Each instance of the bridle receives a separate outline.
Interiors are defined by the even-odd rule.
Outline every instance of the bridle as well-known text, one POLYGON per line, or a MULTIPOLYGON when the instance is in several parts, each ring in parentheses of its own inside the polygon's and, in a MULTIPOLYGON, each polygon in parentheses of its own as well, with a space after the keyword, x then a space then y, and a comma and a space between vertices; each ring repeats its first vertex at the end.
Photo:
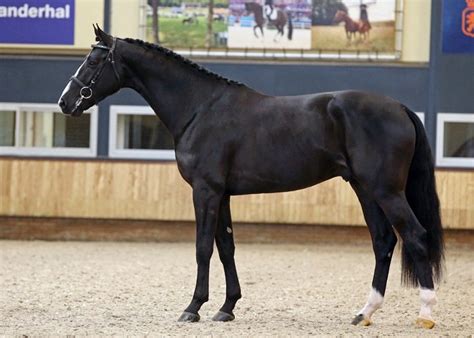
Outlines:
POLYGON ((115 76, 119 82, 121 81, 120 76, 116 68, 114 54, 116 46, 116 38, 113 39, 112 47, 96 44, 90 45, 93 49, 97 48, 107 50, 108 52, 105 60, 96 71, 87 85, 85 84, 75 76, 71 76, 70 80, 77 83, 81 88, 79 93, 81 97, 76 101, 74 110, 78 108, 83 101, 90 99, 93 95, 93 88, 99 79, 107 63, 110 62, 112 66, 115 76))

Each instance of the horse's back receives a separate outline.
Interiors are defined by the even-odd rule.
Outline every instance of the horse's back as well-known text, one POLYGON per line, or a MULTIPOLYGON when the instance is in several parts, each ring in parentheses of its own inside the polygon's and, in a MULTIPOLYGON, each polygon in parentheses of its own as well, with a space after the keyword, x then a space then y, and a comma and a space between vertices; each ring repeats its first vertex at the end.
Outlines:
POLYGON ((240 136, 234 140, 234 149, 228 182, 232 193, 237 194, 260 192, 269 192, 293 190, 304 188, 336 176, 346 176, 347 170, 343 153, 344 151, 342 129, 332 117, 328 115, 328 103, 334 98, 332 93, 310 95, 279 97, 265 97, 259 100, 259 106, 241 116, 238 131, 234 131, 240 136))

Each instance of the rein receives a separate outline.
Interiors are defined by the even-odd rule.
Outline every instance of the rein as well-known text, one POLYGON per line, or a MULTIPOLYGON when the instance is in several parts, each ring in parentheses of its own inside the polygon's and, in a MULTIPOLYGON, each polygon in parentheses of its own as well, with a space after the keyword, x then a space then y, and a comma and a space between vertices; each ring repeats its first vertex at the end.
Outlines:
POLYGON ((120 76, 116 68, 114 56, 116 45, 116 39, 114 37, 112 47, 102 46, 104 45, 94 44, 90 46, 94 49, 95 48, 103 49, 108 51, 108 53, 105 60, 97 70, 92 77, 88 85, 85 84, 75 76, 71 76, 70 80, 77 83, 81 88, 79 93, 81 97, 76 101, 74 110, 78 108, 83 101, 89 99, 93 96, 93 87, 99 79, 104 69, 107 62, 110 62, 114 71, 115 76, 120 83, 120 76))

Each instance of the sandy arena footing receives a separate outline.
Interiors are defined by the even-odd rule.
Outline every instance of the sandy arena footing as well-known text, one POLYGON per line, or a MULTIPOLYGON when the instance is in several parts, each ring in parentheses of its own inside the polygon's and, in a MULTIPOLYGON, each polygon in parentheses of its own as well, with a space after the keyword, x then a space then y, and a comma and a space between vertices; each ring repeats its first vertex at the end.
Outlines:
POLYGON ((387 336, 468 336, 473 334, 474 284, 474 251, 468 247, 448 247, 446 280, 438 287, 438 304, 433 311, 437 325, 431 330, 416 328, 414 324, 419 308, 418 290, 402 288, 400 284, 400 258, 398 252, 394 257, 384 305, 373 317, 373 325, 368 327, 353 326, 349 322, 365 302, 371 283, 374 260, 370 245, 350 244, 299 245, 237 244, 236 259, 243 295, 235 310, 235 322, 217 323, 210 320, 224 300, 225 288, 223 272, 216 251, 213 257, 211 269, 210 300, 200 311, 201 322, 188 324, 178 323, 177 319, 192 297, 195 280, 194 244, 86 242, 0 241, 0 335, 171 335, 262 336, 308 335, 387 336))

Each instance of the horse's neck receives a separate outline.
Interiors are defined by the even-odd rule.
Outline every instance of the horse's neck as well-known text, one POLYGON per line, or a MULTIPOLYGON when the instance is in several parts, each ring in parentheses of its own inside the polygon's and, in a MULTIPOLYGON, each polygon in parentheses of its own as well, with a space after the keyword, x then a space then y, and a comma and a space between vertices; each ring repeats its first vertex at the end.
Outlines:
POLYGON ((257 4, 255 4, 254 8, 253 6, 254 15, 257 15, 263 17, 263 7, 257 4))
POLYGON ((351 17, 345 16, 345 24, 346 28, 352 31, 357 30, 358 28, 358 23, 350 18, 351 17))
POLYGON ((141 47, 137 47, 125 52, 124 58, 130 73, 127 79, 126 86, 136 90, 148 103, 175 138, 179 137, 198 110, 206 110, 206 104, 215 100, 216 95, 220 95, 223 85, 185 64, 181 61, 152 51, 145 53, 141 47))
POLYGON ((343 19, 345 23, 345 24, 350 25, 354 23, 352 19, 348 16, 347 15, 343 17, 343 19))

